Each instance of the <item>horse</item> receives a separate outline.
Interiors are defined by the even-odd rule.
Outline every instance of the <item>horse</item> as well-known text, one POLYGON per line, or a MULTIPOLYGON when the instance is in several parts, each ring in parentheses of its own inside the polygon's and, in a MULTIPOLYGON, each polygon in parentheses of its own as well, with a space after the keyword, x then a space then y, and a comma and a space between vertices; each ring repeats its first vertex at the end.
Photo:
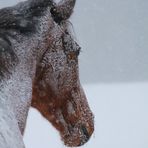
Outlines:
POLYGON ((28 111, 31 106, 38 110, 42 115, 46 119, 58 130, 65 145, 70 147, 81 146, 89 140, 94 130, 94 116, 89 106, 84 92, 79 79, 78 57, 81 49, 71 32, 70 26, 71 24, 69 20, 73 12, 76 0, 62 0, 58 2, 51 0, 26 0, 28 1, 21 2, 14 6, 0 9, 0 148, 25 148, 22 137, 25 129, 28 111))

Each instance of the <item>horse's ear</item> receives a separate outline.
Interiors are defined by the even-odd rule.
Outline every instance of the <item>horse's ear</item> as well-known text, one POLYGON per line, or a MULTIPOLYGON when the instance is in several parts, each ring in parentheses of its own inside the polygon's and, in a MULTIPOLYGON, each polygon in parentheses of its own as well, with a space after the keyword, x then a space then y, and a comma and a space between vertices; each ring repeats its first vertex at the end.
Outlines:
POLYGON ((58 23, 62 21, 62 20, 66 20, 69 19, 69 18, 71 15, 73 11, 76 1, 77 0, 61 0, 58 4, 54 4, 56 5, 51 9, 51 12, 56 22, 58 22, 58 23))

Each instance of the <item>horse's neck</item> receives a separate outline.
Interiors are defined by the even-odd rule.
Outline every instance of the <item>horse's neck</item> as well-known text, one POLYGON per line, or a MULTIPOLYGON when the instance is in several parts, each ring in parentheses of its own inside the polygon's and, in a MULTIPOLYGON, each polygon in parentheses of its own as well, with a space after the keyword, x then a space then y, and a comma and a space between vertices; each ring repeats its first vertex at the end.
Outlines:
POLYGON ((0 89, 0 148, 7 148, 5 147, 12 148, 22 148, 24 147, 23 142, 22 135, 24 131, 27 116, 31 101, 32 89, 32 79, 23 71, 27 71, 19 68, 21 68, 21 64, 20 66, 18 65, 15 70, 19 72, 16 72, 12 73, 9 80, 5 80, 0 83, 3 83, 2 87, 0 89))
POLYGON ((25 65, 23 66, 19 64, 18 65, 15 70, 15 71, 10 77, 10 79, 5 82, 4 81, 3 89, 2 87, 0 91, 1 95, 0 96, 4 96, 3 97, 2 99, 1 97, 0 104, 3 98, 3 102, 9 105, 14 113, 16 119, 21 132, 23 134, 26 122, 26 120, 29 108, 31 103, 32 91, 32 79, 29 75, 27 71, 26 73, 25 65))
POLYGON ((8 101, 5 100, 4 96, 0 94, 0 148, 24 148, 24 146, 21 134, 18 126, 17 121, 15 117, 15 115, 8 101))

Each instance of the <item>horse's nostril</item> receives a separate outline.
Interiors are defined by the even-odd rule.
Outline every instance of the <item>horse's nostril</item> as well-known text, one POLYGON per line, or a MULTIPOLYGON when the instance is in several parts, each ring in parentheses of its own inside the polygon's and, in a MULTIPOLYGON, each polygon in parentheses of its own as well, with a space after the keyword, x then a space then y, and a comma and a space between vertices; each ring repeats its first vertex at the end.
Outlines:
POLYGON ((89 140, 90 136, 88 131, 86 127, 83 125, 81 128, 83 133, 86 138, 87 142, 89 140))
POLYGON ((87 129, 83 124, 81 127, 81 131, 84 137, 83 138, 78 146, 81 146, 88 141, 91 135, 89 135, 89 133, 87 129))

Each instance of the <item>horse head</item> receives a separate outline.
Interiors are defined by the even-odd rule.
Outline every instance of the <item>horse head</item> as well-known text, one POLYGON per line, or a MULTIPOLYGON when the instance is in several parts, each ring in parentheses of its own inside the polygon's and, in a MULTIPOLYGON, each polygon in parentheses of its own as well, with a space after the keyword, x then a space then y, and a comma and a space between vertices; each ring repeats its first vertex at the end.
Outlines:
POLYGON ((37 67, 36 75, 34 83, 33 91, 33 95, 32 106, 38 109, 44 117, 52 123, 60 132, 62 138, 64 142, 67 146, 79 146, 83 144, 88 141, 94 130, 93 115, 89 107, 87 102, 86 97, 80 83, 79 78, 78 62, 78 58, 80 51, 80 47, 74 39, 69 29, 69 24, 67 19, 71 16, 74 6, 76 0, 65 0, 56 5, 51 11, 53 17, 56 24, 56 31, 52 39, 52 43, 48 47, 46 52, 40 61, 37 67))

